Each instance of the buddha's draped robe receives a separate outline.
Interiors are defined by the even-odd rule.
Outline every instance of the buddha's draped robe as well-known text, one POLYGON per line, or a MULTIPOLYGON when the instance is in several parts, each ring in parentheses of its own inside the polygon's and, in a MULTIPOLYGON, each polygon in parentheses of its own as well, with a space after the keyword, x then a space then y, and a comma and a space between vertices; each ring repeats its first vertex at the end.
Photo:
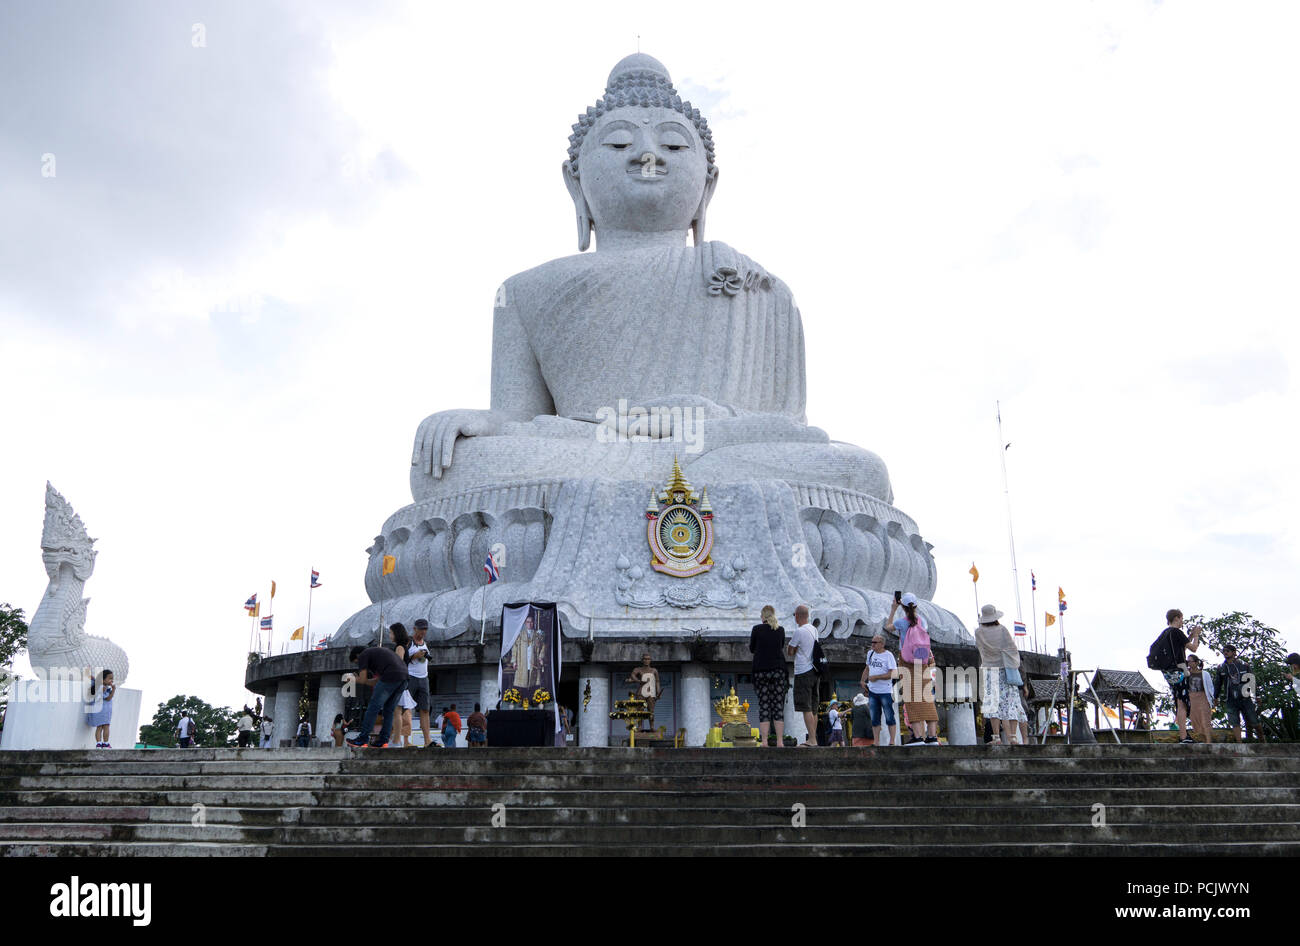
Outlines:
POLYGON ((778 413, 803 423, 805 414, 804 343, 800 316, 788 288, 747 257, 718 241, 701 245, 625 254, 591 253, 564 258, 514 278, 527 301, 521 322, 559 416, 592 419, 601 408, 614 409, 623 397, 634 407, 651 399, 699 396, 740 413, 778 413))

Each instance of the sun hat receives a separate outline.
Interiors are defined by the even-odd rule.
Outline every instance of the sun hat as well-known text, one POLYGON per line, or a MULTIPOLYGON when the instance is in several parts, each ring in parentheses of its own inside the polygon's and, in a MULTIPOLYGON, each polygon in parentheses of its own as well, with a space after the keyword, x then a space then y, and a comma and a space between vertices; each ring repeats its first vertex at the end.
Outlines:
POLYGON ((1000 618, 1004 616, 1004 612, 997 610, 995 606, 991 604, 986 604, 981 609, 978 621, 981 624, 996 624, 1000 618))
POLYGON ((853 699, 853 704, 856 706, 865 706, 870 702, 864 693, 857 693, 853 699))

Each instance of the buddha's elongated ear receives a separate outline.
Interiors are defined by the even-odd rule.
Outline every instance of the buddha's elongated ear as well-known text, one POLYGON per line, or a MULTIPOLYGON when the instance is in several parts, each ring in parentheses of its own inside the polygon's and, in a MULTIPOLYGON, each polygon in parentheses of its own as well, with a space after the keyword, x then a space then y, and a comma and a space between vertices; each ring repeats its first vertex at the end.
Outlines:
POLYGON ((577 219, 579 252, 583 252, 590 248, 591 236, 594 226, 585 197, 582 192, 580 181, 573 171, 567 159, 562 164, 562 171, 565 184, 575 205, 577 219))
POLYGON ((718 168, 715 166, 709 169, 701 202, 691 225, 693 236, 693 244, 698 247, 705 241, 705 227, 707 207, 713 195, 718 179, 718 168))

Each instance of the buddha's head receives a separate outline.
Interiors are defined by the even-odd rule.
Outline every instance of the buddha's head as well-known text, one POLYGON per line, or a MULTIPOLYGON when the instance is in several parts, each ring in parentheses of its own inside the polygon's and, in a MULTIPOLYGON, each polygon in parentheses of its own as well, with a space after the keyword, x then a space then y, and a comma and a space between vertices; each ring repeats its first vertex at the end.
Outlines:
POLYGON ((712 136, 702 115, 675 92, 666 68, 652 57, 639 53, 624 58, 612 69, 604 97, 580 116, 571 136, 568 157, 563 164, 564 179, 577 209, 579 250, 587 250, 593 230, 599 235, 601 229, 653 233, 693 231, 696 244, 703 242, 706 209, 717 182, 712 136))

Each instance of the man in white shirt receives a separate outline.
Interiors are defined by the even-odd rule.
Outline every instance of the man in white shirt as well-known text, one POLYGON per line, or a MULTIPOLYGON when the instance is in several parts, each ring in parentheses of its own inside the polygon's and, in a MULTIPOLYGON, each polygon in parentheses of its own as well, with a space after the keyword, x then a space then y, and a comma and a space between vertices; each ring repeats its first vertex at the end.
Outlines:
POLYGON ((268 716, 264 716, 260 725, 260 731, 261 735, 260 746, 265 749, 272 748, 272 739, 274 731, 274 721, 268 716))
POLYGON ((794 616, 798 627, 792 635, 787 648, 787 655, 794 658, 794 711, 802 713, 807 729, 807 737, 800 747, 816 748, 818 691, 819 677, 813 665, 813 649, 816 638, 816 629, 809 623, 810 613, 808 606, 800 604, 795 610, 794 616))
POLYGON ((412 640, 408 653, 410 658, 407 668, 408 674, 408 692, 415 703, 415 707, 423 737, 425 748, 432 748, 434 744, 432 739, 430 725, 430 693, 428 675, 428 661, 429 649, 426 639, 428 628, 428 621, 422 618, 414 622, 412 640))
POLYGON ((187 710, 183 710, 176 731, 180 747, 185 748, 191 747, 192 739, 194 728, 194 723, 187 710))
POLYGON ((886 647, 884 636, 878 632, 873 638, 871 650, 867 653, 866 664, 860 682, 868 697, 875 745, 881 745, 881 717, 883 712, 889 735, 888 745, 897 745, 898 733, 893 700, 894 674, 897 668, 896 658, 886 647))
POLYGON ((245 706, 238 722, 238 747, 249 747, 254 726, 251 712, 247 706, 245 706))

